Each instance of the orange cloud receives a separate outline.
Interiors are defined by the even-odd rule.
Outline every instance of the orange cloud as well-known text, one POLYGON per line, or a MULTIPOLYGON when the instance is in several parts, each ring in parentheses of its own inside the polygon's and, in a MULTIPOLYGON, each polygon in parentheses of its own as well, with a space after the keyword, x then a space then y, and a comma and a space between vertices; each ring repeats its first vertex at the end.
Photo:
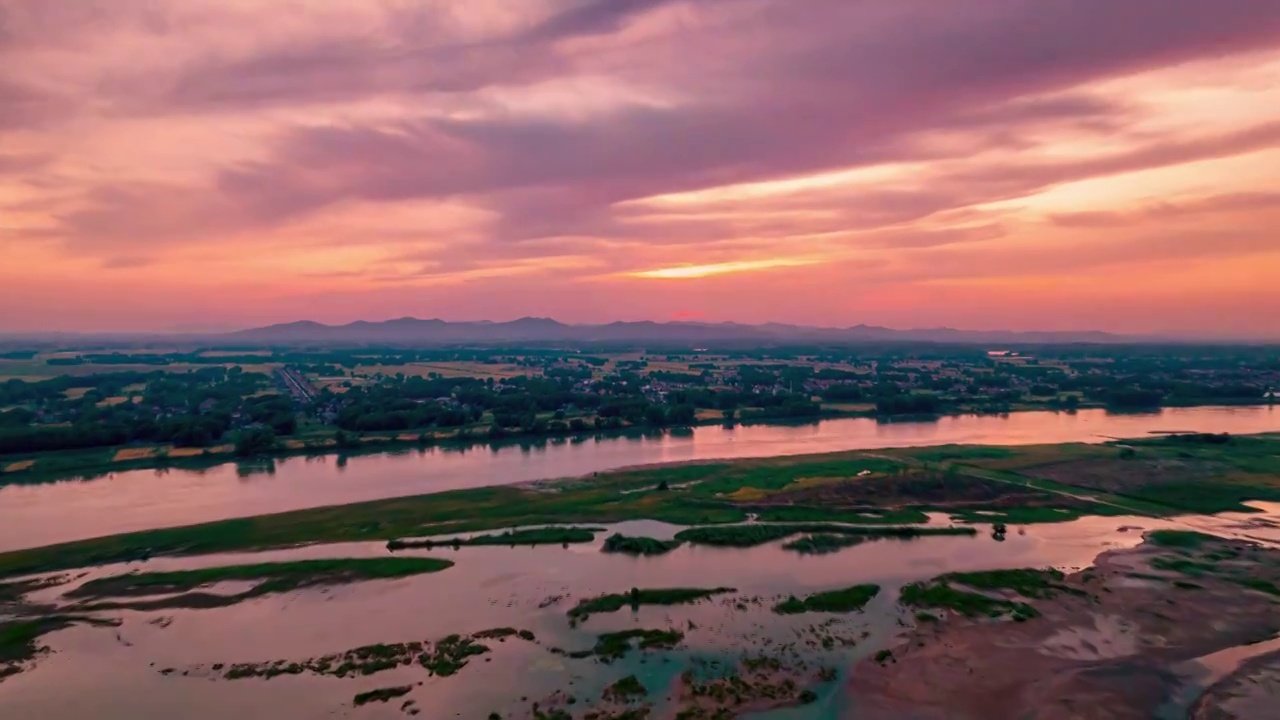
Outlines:
POLYGON ((1280 73, 1280 11, 1273 0, 1132 0, 1138 8, 1111 0, 810 2, 800 14, 785 0, 750 2, 405 3, 337 1, 299 14, 277 3, 213 0, 166 3, 0 2, 6 32, 0 56, 0 329, 129 329, 431 315, 465 319, 550 315, 569 322, 666 317, 696 306, 710 320, 1057 329, 1168 329, 1280 336, 1280 315, 1256 310, 1280 305, 1280 262, 1271 230, 1280 219, 1280 73))

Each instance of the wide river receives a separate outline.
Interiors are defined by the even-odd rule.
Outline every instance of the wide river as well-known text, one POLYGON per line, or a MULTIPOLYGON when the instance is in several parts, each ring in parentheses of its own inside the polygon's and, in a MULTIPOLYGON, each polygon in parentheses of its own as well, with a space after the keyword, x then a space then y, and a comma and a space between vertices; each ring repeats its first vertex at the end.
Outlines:
POLYGON ((1070 442, 1101 442, 1111 438, 1136 437, 1159 431, 1197 431, 1239 434, 1280 431, 1280 409, 1273 407, 1179 407, 1147 414, 1113 414, 1099 409, 1076 412, 1023 412, 1000 416, 953 416, 927 422, 880 423, 872 419, 839 419, 801 425, 706 426, 684 431, 555 440, 537 444, 432 448, 340 458, 334 455, 280 459, 252 465, 229 463, 199 470, 142 470, 112 473, 100 478, 0 486, 0 552, 130 531, 455 489, 579 475, 615 468, 654 463, 784 455, 871 448, 935 445, 957 443, 1011 445, 1070 442))

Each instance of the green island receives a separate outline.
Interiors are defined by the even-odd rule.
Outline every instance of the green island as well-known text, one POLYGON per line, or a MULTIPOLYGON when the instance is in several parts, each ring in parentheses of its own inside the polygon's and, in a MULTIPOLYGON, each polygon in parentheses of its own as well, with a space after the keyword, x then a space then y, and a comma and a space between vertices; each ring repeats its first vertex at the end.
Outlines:
POLYGON ((774 612, 780 614, 797 614, 809 612, 823 612, 842 613, 859 611, 880 592, 880 586, 873 584, 861 584, 845 588, 812 594, 802 599, 792 596, 772 608, 774 612))
POLYGON ((139 572, 94 579, 63 594, 65 598, 82 601, 75 608, 82 611, 116 610, 209 609, 234 605, 253 598, 311 587, 349 584, 372 580, 401 578, 442 571, 452 566, 453 562, 432 558, 344 558, 215 567, 166 572, 139 572), (198 591, 203 587, 225 581, 242 581, 257 582, 251 588, 232 594, 217 594, 198 591), (170 597, 147 597, 174 594, 170 597))
POLYGON ((834 553, 842 549, 859 545, 867 541, 864 537, 856 535, 840 535, 828 533, 816 533, 798 538, 782 545, 783 549, 790 550, 801 554, 820 555, 834 553))
POLYGON ((567 527, 548 527, 544 528, 513 530, 497 534, 488 534, 464 538, 434 539, 397 539, 387 542, 387 549, 392 551, 413 548, 458 547, 469 546, 509 546, 524 545, 531 546, 551 544, 571 544, 592 542, 601 528, 567 527))
POLYGON ((625 607, 637 608, 642 605, 676 605, 696 602, 716 595, 737 592, 734 588, 718 587, 709 589, 693 588, 663 588, 647 589, 633 588, 627 593, 605 594, 581 600, 566 613, 570 619, 577 622, 585 621, 593 614, 605 614, 615 612, 625 607))
POLYGON ((900 601, 904 606, 926 610, 950 610, 968 617, 1001 617, 1007 615, 1018 621, 1024 621, 1038 616, 1038 610, 1023 601, 991 596, 998 592, 1028 599, 1049 599, 1062 592, 1083 596, 1088 594, 1078 588, 1063 584, 1064 574, 1059 570, 1012 569, 993 571, 945 574, 928 581, 909 584, 901 590, 900 601))
POLYGON ((665 554, 681 546, 684 542, 680 540, 665 541, 647 537, 633 537, 616 533, 606 538, 602 550, 608 553, 619 553, 640 556, 653 556, 665 554))
POLYGON ((406 695, 412 691, 413 686, 397 686, 393 687, 382 688, 356 694, 353 700, 353 705, 357 707, 364 705, 371 702, 380 702, 384 703, 396 698, 406 695))
POLYGON ((608 686, 603 694, 603 699, 618 702, 627 702, 648 696, 648 690, 635 675, 629 675, 608 686))
POLYGON ((663 649, 673 649, 685 638, 684 633, 674 630, 635 629, 601 634, 591 652, 606 662, 622 658, 631 650, 633 641, 639 641, 635 644, 640 650, 663 649))
MULTIPOLYGON (((647 467, 524 485, 475 488, 144 531, 0 554, 0 578, 172 555, 192 555, 289 547, 303 544, 402 539, 555 524, 595 524, 648 519, 689 526, 676 535, 678 541, 744 548, 804 533, 907 539, 926 534, 974 533, 973 524, 1061 522, 1087 515, 1129 515, 1157 517, 1249 510, 1248 500, 1280 500, 1280 435, 1229 436, 1197 434, 1164 436, 1106 444, 1067 444, 1012 447, 949 446, 861 451, 647 467), (968 527, 913 527, 927 519, 925 512, 945 512, 968 527)), ((532 533, 558 533, 570 530, 549 528, 532 533)), ((509 545, 514 534, 495 541, 509 545)))
POLYGON ((295 661, 281 659, 272 661, 234 663, 229 666, 214 664, 209 669, 228 680, 256 678, 269 679, 279 676, 309 674, 334 677, 367 676, 404 666, 417 665, 427 670, 430 675, 444 677, 455 675, 468 664, 470 658, 490 652, 490 647, 477 640, 497 640, 504 643, 507 638, 516 638, 531 643, 538 642, 531 631, 508 628, 495 628, 468 635, 452 635, 433 641, 414 641, 395 643, 383 643, 358 647, 338 653, 295 661))

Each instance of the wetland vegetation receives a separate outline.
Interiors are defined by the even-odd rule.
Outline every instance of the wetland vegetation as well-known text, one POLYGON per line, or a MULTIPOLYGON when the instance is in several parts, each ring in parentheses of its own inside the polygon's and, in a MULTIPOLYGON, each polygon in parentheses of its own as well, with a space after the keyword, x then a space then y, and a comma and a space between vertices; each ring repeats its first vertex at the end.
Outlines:
POLYGON ((283 675, 310 674, 335 677, 366 676, 401 667, 416 665, 426 669, 431 676, 447 677, 454 675, 467 665, 471 658, 490 652, 490 647, 478 641, 497 639, 500 643, 511 637, 532 643, 538 642, 529 630, 514 630, 509 634, 505 632, 509 628, 497 628, 468 635, 453 634, 434 641, 412 641, 396 643, 382 643, 358 647, 338 653, 294 661, 282 659, 263 662, 240 662, 229 665, 215 664, 208 669, 228 680, 255 678, 269 679, 283 675))
POLYGON ((632 537, 616 533, 606 538, 602 551, 610 553, 619 553, 640 556, 652 556, 665 554, 681 546, 684 541, 678 540, 666 541, 648 537, 632 537))
POLYGON ((797 614, 809 612, 821 612, 842 613, 859 611, 880 592, 880 586, 875 584, 861 584, 841 589, 816 593, 801 599, 793 596, 774 606, 773 611, 779 614, 797 614))
POLYGON ((388 702, 393 699, 409 694, 412 690, 414 686, 397 686, 377 689, 356 694, 353 699, 353 705, 357 707, 364 705, 371 702, 388 702))
POLYGON ((905 606, 922 610, 949 610, 967 617, 1010 617, 1017 621, 1025 621, 1038 615, 1036 608, 1020 599, 1048 599, 1062 592, 1083 596, 1088 595, 1085 591, 1062 583, 1064 574, 1058 570, 1013 569, 993 571, 943 574, 928 581, 909 584, 900 591, 900 602, 905 606))
POLYGON ((601 634, 591 652, 603 661, 608 662, 622 658, 633 648, 633 641, 640 650, 672 649, 681 643, 685 637, 684 633, 676 630, 634 629, 601 634))
POLYGON ((923 536, 952 535, 973 536, 977 531, 971 527, 862 527, 831 524, 815 524, 753 523, 744 525, 733 525, 689 528, 676 533, 676 539, 696 544, 726 547, 751 547, 787 538, 802 533, 810 533, 856 537, 860 539, 909 539, 923 536))
POLYGON ((522 545, 531 546, 551 544, 563 545, 592 542, 601 528, 575 527, 548 527, 529 529, 513 530, 497 534, 490 534, 461 538, 433 539, 397 539, 387 542, 387 549, 393 551, 414 548, 421 548, 477 546, 511 546, 522 545))
POLYGON ((36 657, 41 651, 40 638, 45 635, 78 624, 83 624, 107 626, 119 626, 120 620, 59 613, 30 618, 17 618, 0 621, 0 679, 22 671, 24 663, 36 657))
MULTIPOLYGON (((187 592, 216 583, 228 581, 257 581, 254 587, 236 595, 224 597, 228 604, 268 594, 286 592, 306 587, 345 584, 371 580, 401 578, 419 574, 439 572, 452 566, 450 561, 431 558, 350 558, 346 559, 305 560, 290 562, 214 567, 168 572, 140 572, 94 579, 64 594, 69 598, 93 600, 111 598, 148 596, 187 592)), ((184 606, 180 597, 167 601, 176 607, 184 606)))
POLYGON ((818 555, 833 553, 845 548, 859 545, 866 541, 864 537, 853 535, 839 535, 827 533, 816 533, 802 537, 784 544, 782 548, 794 551, 801 554, 818 555))
MULTIPOLYGON (((670 465, 599 473, 586 478, 451 491, 139 532, 0 554, 0 578, 171 555, 189 555, 277 548, 303 544, 414 538, 550 524, 601 523, 650 519, 691 526, 676 536, 679 541, 744 548, 800 534, 829 534, 870 538, 976 532, 973 528, 932 528, 895 525, 926 520, 925 511, 949 513, 969 523, 1060 522, 1087 514, 1161 517, 1221 510, 1250 511, 1242 499, 1280 499, 1280 435, 1257 435, 1204 442, 1163 436, 1115 445, 1068 444, 998 448, 948 446, 670 465), (778 522, 743 523, 751 517, 778 522)), ((491 536, 508 545, 514 537, 564 542, 568 529, 549 528, 521 536, 491 536)))
POLYGON ((696 602, 716 595, 737 592, 734 588, 718 587, 709 589, 693 588, 632 588, 628 593, 611 593, 583 599, 567 612, 568 616, 576 622, 586 621, 592 614, 605 614, 615 612, 626 607, 636 608, 642 605, 674 605, 696 602))

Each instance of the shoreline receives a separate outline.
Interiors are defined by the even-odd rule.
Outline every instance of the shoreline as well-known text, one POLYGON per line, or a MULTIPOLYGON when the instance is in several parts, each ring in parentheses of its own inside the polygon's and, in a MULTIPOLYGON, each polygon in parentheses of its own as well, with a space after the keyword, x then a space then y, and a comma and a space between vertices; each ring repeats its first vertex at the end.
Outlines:
MULTIPOLYGON (((240 457, 229 444, 218 445, 193 455, 171 456, 166 453, 176 448, 166 445, 116 446, 0 456, 0 486, 96 479, 115 472, 155 469, 201 470, 225 464, 261 462, 278 458, 339 456, 354 457, 421 448, 437 448, 463 450, 479 447, 515 447, 556 442, 584 442, 590 439, 622 438, 633 435, 691 432, 697 427, 730 426, 800 426, 841 419, 871 419, 883 424, 933 422, 956 417, 988 417, 1035 412, 1075 414, 1079 410, 1107 410, 1105 405, 1087 404, 1074 409, 1033 406, 1021 406, 998 412, 961 411, 926 415, 879 415, 872 411, 827 410, 811 418, 740 418, 728 423, 721 419, 700 419, 688 425, 660 427, 631 426, 617 429, 525 435, 513 434, 499 439, 470 434, 476 426, 461 429, 444 437, 428 430, 406 431, 387 436, 363 437, 357 447, 340 447, 329 437, 304 439, 285 437, 280 446, 267 453, 240 457), (146 451, 151 454, 134 458, 115 459, 118 453, 125 450, 146 451), (41 461, 50 461, 56 466, 48 470, 39 469, 41 461), (32 461, 35 468, 5 469, 32 461), (100 457, 108 453, 112 458, 105 460, 100 457)), ((1182 408, 1216 408, 1274 407, 1274 403, 1256 402, 1218 403, 1208 404, 1179 404, 1144 410, 1116 411, 1122 414, 1147 414, 1182 408)), ((615 469, 632 469, 649 465, 643 463, 615 469)), ((1102 442, 1127 439, 1117 438, 1103 438, 1102 442)), ((1150 435, 1177 431, 1150 431, 1150 435)), ((693 462, 714 462, 709 458, 693 462)))

